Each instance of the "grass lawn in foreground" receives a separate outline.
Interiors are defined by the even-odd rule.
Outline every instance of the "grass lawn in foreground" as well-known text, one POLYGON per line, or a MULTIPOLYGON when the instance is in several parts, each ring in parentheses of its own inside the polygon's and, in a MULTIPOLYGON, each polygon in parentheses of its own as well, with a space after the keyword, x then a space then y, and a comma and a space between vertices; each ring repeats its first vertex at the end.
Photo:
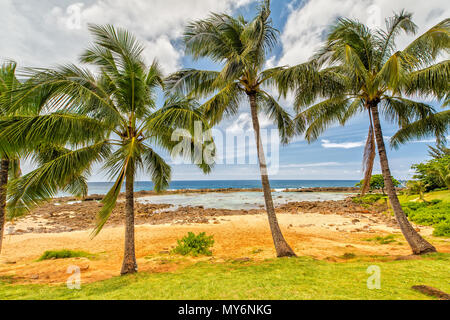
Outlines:
POLYGON ((262 262, 232 262, 224 263, 202 262, 172 273, 144 273, 123 277, 117 277, 104 281, 83 285, 81 290, 70 290, 64 285, 53 286, 41 285, 24 285, 14 284, 14 280, 6 278, 0 280, 0 299, 195 299, 308 299, 431 299, 427 296, 410 289, 414 285, 428 285, 449 293, 450 289, 449 275, 450 267, 450 254, 431 254, 423 257, 419 260, 409 260, 382 262, 383 258, 357 257, 344 263, 320 261, 305 257, 276 259, 262 262), (371 276, 367 272, 367 268, 372 265, 380 266, 381 272, 381 290, 371 290, 367 289, 367 279, 371 276))

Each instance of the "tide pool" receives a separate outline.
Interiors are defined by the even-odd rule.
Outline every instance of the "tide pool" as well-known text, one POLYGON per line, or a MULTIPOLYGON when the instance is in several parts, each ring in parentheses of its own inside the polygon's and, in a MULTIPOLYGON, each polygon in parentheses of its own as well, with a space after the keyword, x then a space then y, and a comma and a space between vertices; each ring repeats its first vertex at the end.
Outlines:
MULTIPOLYGON (((244 192, 216 193, 200 193, 163 195, 149 196, 136 199, 136 201, 143 203, 164 204, 171 204, 175 208, 186 206, 202 206, 209 209, 213 209, 245 210, 256 209, 264 207, 264 196, 262 192, 244 192)), ((272 192, 273 200, 276 207, 290 202, 313 201, 343 200, 351 194, 345 193, 312 193, 290 192, 272 192)))

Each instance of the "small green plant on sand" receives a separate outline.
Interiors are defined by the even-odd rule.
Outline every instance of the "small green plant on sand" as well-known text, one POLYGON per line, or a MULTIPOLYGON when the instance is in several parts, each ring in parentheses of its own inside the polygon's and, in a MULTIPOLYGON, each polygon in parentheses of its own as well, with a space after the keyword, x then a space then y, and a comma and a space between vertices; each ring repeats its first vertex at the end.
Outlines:
POLYGON ((374 238, 366 239, 366 241, 371 241, 378 242, 380 244, 388 244, 394 242, 396 242, 395 237, 394 235, 389 235, 384 237, 378 236, 374 238))
POLYGON ((42 255, 37 261, 41 261, 55 259, 63 259, 80 257, 84 257, 89 258, 94 256, 94 255, 87 252, 81 251, 75 251, 63 249, 64 250, 53 250, 45 251, 42 255))
POLYGON ((172 252, 183 255, 189 255, 195 256, 202 255, 211 256, 212 252, 210 249, 214 243, 213 236, 207 236, 205 232, 196 235, 190 231, 187 236, 183 237, 181 240, 177 240, 178 244, 176 248, 172 252))
POLYGON ((356 258, 356 254, 352 253, 344 253, 343 255, 338 258, 346 259, 347 260, 356 258))

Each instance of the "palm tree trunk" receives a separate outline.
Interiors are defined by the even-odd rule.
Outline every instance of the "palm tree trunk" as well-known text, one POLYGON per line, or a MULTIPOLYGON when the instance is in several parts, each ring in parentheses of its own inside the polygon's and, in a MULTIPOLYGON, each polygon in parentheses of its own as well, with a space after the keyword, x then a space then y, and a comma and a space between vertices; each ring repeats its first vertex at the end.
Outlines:
POLYGON ((127 173, 126 180, 126 195, 125 218, 125 238, 124 255, 122 268, 121 275, 130 274, 137 272, 137 264, 135 254, 135 241, 134 218, 134 176, 130 169, 127 173))
POLYGON ((260 134, 260 127, 257 113, 256 94, 249 94, 253 126, 255 134, 256 143, 261 176, 262 185, 264 194, 266 210, 267 211, 269 223, 275 248, 277 253, 277 257, 289 257, 296 256, 294 252, 284 238, 278 223, 277 217, 275 211, 273 202, 265 157, 260 134))
POLYGON ((8 178, 8 173, 10 161, 7 159, 2 159, 1 161, 0 174, 0 254, 2 250, 2 245, 4 233, 6 218, 6 198, 8 178))
POLYGON ((385 187, 388 194, 389 200, 395 215, 397 221, 405 238, 409 244, 414 254, 418 255, 432 252, 436 252, 436 248, 424 239, 411 225, 402 209, 396 193, 395 187, 393 183, 388 161, 380 122, 377 103, 376 103, 371 106, 375 132, 381 166, 385 184, 385 187))

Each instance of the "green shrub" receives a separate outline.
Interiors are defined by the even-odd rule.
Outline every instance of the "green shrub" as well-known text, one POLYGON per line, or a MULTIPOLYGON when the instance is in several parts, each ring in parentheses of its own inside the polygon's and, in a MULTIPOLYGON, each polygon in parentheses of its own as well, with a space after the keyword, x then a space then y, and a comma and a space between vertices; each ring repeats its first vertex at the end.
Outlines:
POLYGON ((45 251, 42 255, 38 260, 39 261, 54 259, 64 259, 78 257, 86 257, 88 258, 93 256, 92 254, 82 251, 75 251, 63 249, 64 250, 53 250, 45 251))
POLYGON ((432 207, 438 204, 442 203, 442 200, 433 200, 429 202, 410 202, 402 203, 402 207, 406 215, 409 217, 411 213, 413 214, 417 211, 421 209, 432 207))
POLYGON ((444 221, 439 223, 440 224, 435 225, 433 234, 434 236, 445 237, 450 237, 450 221, 448 220, 444 221))
POLYGON ((386 198, 386 197, 381 194, 369 194, 362 197, 356 197, 352 199, 353 202, 357 204, 365 204, 369 205, 373 204, 377 202, 381 199, 386 198))
POLYGON ((402 206, 405 213, 411 221, 421 225, 432 226, 435 228, 433 235, 436 236, 450 236, 450 203, 439 200, 434 200, 430 202, 413 202, 403 203, 402 206))
POLYGON ((190 254, 194 256, 203 255, 211 256, 213 252, 209 250, 214 244, 213 236, 206 236, 205 232, 196 235, 190 231, 187 236, 183 237, 181 240, 177 240, 178 246, 172 252, 177 253, 183 255, 188 255, 190 254))
POLYGON ((423 207, 419 207, 419 208, 415 210, 411 210, 408 214, 409 219, 414 222, 419 224, 424 225, 432 226, 444 221, 450 221, 450 203, 443 203, 441 202, 436 204, 423 207))

